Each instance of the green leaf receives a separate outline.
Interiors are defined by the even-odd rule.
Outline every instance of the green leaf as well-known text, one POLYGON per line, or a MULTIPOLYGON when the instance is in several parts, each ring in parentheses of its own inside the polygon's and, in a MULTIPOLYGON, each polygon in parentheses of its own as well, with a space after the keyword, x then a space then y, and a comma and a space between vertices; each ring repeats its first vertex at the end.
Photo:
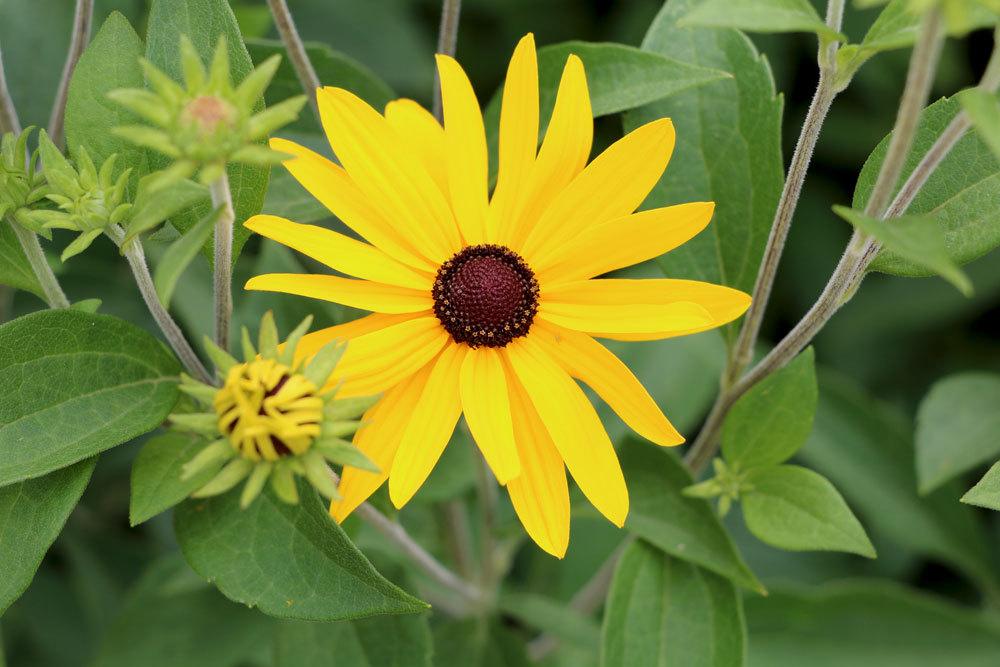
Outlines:
POLYGON ((338 667, 430 667, 432 649, 427 614, 384 616, 332 623, 282 622, 275 632, 274 667, 330 667, 332 658, 338 667))
POLYGON ((797 455, 802 461, 832 481, 855 510, 862 516, 869 531, 879 543, 886 539, 896 551, 914 553, 948 563, 987 586, 996 586, 996 575, 983 533, 971 508, 956 503, 962 491, 954 484, 948 484, 922 499, 917 493, 911 422, 846 380, 820 374, 820 397, 813 434, 797 455))
MULTIPOLYGON (((586 73, 593 115, 598 117, 616 113, 644 105, 711 82, 729 78, 726 72, 678 60, 659 54, 616 43, 593 43, 578 41, 571 41, 542 47, 537 52, 539 75, 540 134, 544 134, 553 109, 561 73, 569 55, 575 54, 582 60, 586 73)), ((494 95, 483 114, 494 173, 497 157, 498 133, 502 94, 502 89, 494 95)))
POLYGON ((786 461, 804 444, 812 429, 818 395, 813 351, 810 346, 786 366, 756 385, 736 402, 725 421, 722 436, 722 452, 727 463, 744 468, 775 465, 786 461))
POLYGON ((434 625, 434 667, 454 667, 458 665, 465 667, 529 667, 534 664, 529 660, 524 642, 516 634, 499 623, 485 624, 476 619, 463 620, 439 623, 434 625))
POLYGON ((939 275, 950 282, 966 296, 971 296, 973 288, 968 276, 951 260, 942 232, 942 222, 935 215, 908 215, 888 220, 880 220, 866 215, 862 212, 842 206, 833 206, 834 211, 862 232, 878 241, 884 249, 917 266, 939 275))
POLYGON ((182 551, 194 570, 214 583, 229 599, 259 608, 268 615, 303 620, 342 620, 384 614, 414 613, 425 610, 427 606, 382 577, 328 514, 314 491, 300 483, 300 505, 288 505, 280 501, 268 490, 246 510, 240 510, 237 492, 208 499, 187 501, 175 510, 176 532, 182 551))
POLYGON ((112 12, 92 40, 76 65, 69 87, 65 116, 66 143, 74 155, 81 144, 98 166, 113 154, 120 155, 120 164, 134 169, 130 180, 134 182, 149 171, 146 151, 111 132, 114 127, 139 123, 137 116, 109 99, 107 93, 118 88, 143 88, 144 80, 139 60, 143 55, 143 43, 126 18, 118 12, 112 12))
POLYGON ((707 0, 685 15, 677 24, 681 27, 699 27, 734 28, 754 32, 774 33, 791 32, 813 32, 826 39, 834 40, 838 39, 845 40, 844 36, 827 26, 817 13, 810 0, 707 0))
POLYGON ((44 299, 44 293, 29 263, 11 226, 13 225, 0 215, 0 285, 6 285, 17 289, 31 292, 39 297, 44 299))
POLYGON ((972 88, 961 93, 957 96, 966 113, 983 140, 991 149, 996 157, 1000 160, 1000 101, 992 94, 979 88, 972 88))
POLYGON ((753 470, 747 480, 752 489, 741 496, 741 504, 747 527, 760 540, 775 547, 792 551, 844 551, 875 559, 875 551, 863 528, 835 487, 821 475, 805 468, 788 465, 753 470))
POLYGON ((41 475, 84 459, 152 430, 164 420, 176 401, 179 364, 163 344, 144 331, 117 318, 70 309, 35 312, 0 326, 0 484, 7 484, 41 475))
MULTIPOLYGON (((140 181, 136 199, 129 215, 130 219, 123 244, 174 216, 180 211, 189 207, 200 201, 208 201, 208 189, 193 181, 184 179, 156 187, 151 186, 152 180, 140 181)), ((214 213, 210 209, 207 218, 214 213)), ((147 179, 155 179, 155 174, 147 179)))
MULTIPOLYGON (((146 58, 177 80, 182 79, 179 46, 181 35, 187 35, 204 62, 209 62, 220 36, 226 36, 232 79, 237 85, 252 69, 252 62, 243 41, 229 2, 225 0, 154 0, 149 15, 146 58)), ((243 164, 232 164, 227 167, 235 215, 232 262, 236 262, 245 243, 252 233, 241 224, 248 218, 260 212, 267 188, 269 168, 243 164)), ((183 234, 211 212, 211 204, 204 202, 190 208, 171 218, 171 223, 183 234)), ((158 169, 166 165, 166 159, 150 154, 158 169)), ((212 261, 211 239, 205 249, 205 255, 212 261)), ((262 102, 254 110, 263 109, 262 102)))
POLYGON ((684 496, 681 491, 694 481, 672 452, 635 440, 628 440, 619 454, 631 496, 630 510, 626 525, 629 530, 671 555, 713 571, 747 589, 763 592, 763 586, 749 569, 713 510, 706 501, 684 496))
POLYGON ((746 632, 741 595, 731 582, 693 565, 673 558, 640 540, 630 545, 623 554, 616 568, 608 597, 602 634, 600 667, 728 667, 744 664, 746 649, 746 632))
MULTIPOLYGON (((1000 210, 996 205, 996 194, 1000 186, 1000 162, 977 133, 970 132, 960 139, 931 175, 906 212, 910 215, 932 214, 943 232, 947 254, 953 263, 961 265, 979 257, 1000 244, 1000 210)), ((961 107, 955 98, 936 101, 922 113, 912 149, 906 161, 899 185, 903 184, 914 168, 961 107)), ((873 152, 863 167, 856 186, 852 208, 863 211, 886 151, 890 137, 886 137, 873 152)), ((872 270, 899 276, 925 276, 933 274, 926 267, 894 252, 882 250, 871 265, 872 270)))
POLYGON ((975 467, 1000 456, 1000 410, 1000 375, 984 373, 965 373, 948 377, 936 383, 921 402, 917 416, 916 435, 916 470, 921 494, 931 492, 942 484, 975 467))
MULTIPOLYGON (((667 276, 697 279, 751 292, 782 187, 784 170, 781 151, 782 98, 776 94, 770 67, 744 34, 732 29, 680 28, 676 22, 698 4, 695 0, 675 0, 666 4, 652 24, 643 43, 643 48, 690 64, 731 72, 735 78, 688 91, 625 114, 624 123, 627 131, 660 117, 672 117, 678 137, 670 166, 643 206, 649 208, 691 201, 718 201, 712 224, 698 236, 658 260, 667 276)), ((722 331, 729 340, 736 336, 734 326, 722 331)))
POLYGON ((992 466, 978 483, 961 498, 961 502, 1000 511, 1000 461, 992 466))
POLYGON ((0 569, 4 574, 0 581, 0 616, 27 589, 46 552, 61 531, 67 519, 79 500, 90 478, 96 459, 90 459, 37 478, 0 487, 0 569))
POLYGON ((154 563, 134 587, 103 636, 94 667, 235 667, 239 665, 259 664, 258 659, 270 649, 273 622, 259 613, 228 601, 192 574, 178 554, 173 554, 154 563))
POLYGON ((597 651, 599 630, 594 620, 559 601, 529 592, 507 592, 500 596, 498 603, 499 609, 537 630, 546 632, 578 648, 588 651, 597 651))
POLYGON ((217 473, 216 469, 209 468, 187 480, 181 481, 182 467, 206 446, 205 440, 186 433, 169 432, 153 438, 145 443, 132 465, 129 515, 130 525, 134 527, 177 504, 206 483, 217 473))
POLYGON ((177 240, 173 242, 163 255, 155 270, 154 283, 157 294, 164 307, 169 307, 173 292, 181 275, 211 236, 214 225, 223 207, 218 207, 177 240))
POLYGON ((959 606, 939 598, 880 580, 861 580, 818 587, 777 589, 768 598, 747 598, 746 605, 750 643, 749 666, 754 667, 783 667, 860 665, 885 667, 985 667, 992 664, 1000 651, 1000 626, 995 615, 959 606))

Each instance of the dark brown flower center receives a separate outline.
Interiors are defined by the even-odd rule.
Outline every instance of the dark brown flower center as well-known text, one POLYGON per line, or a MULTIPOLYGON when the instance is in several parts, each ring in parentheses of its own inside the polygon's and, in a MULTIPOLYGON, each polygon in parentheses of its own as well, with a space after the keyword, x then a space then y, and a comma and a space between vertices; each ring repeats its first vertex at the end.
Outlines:
POLYGON ((466 247, 440 266, 433 288, 434 312, 454 341, 472 346, 503 347, 516 338, 527 334, 538 308, 539 286, 532 270, 518 254, 503 246, 487 244, 466 247))

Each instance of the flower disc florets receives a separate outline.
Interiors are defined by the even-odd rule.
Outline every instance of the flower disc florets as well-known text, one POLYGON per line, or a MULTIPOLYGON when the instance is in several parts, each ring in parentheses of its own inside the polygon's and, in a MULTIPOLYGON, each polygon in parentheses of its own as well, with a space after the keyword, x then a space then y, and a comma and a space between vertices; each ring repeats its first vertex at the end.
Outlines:
POLYGON ((534 273, 520 255, 501 245, 485 244, 466 247, 440 266, 433 287, 434 313, 455 341, 475 347, 503 347, 516 338, 527 334, 538 308, 539 296, 539 285, 534 273))

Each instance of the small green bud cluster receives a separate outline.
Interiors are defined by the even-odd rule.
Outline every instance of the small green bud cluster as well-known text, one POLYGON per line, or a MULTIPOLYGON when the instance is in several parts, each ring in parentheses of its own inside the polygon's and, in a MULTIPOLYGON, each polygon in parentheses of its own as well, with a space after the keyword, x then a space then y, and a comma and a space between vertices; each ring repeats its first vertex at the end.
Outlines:
POLYGON ((753 486, 748 482, 746 471, 741 471, 738 465, 729 466, 720 457, 713 460, 714 477, 687 487, 682 491, 685 496, 704 499, 719 498, 718 509, 720 517, 724 517, 730 509, 733 502, 738 501, 741 495, 753 490, 753 486))
POLYGON ((27 143, 34 128, 29 127, 19 134, 7 133, 0 138, 0 220, 7 216, 22 225, 35 231, 40 231, 40 226, 29 216, 33 208, 45 199, 48 189, 45 179, 38 169, 38 151, 28 154, 27 143))
POLYGON ((291 98, 260 112, 255 112, 255 106, 274 76, 281 56, 272 56, 249 73, 239 85, 232 85, 227 43, 224 37, 220 38, 207 70, 189 39, 182 37, 180 45, 181 63, 184 81, 182 85, 147 60, 141 61, 145 76, 152 89, 119 89, 108 94, 112 99, 147 121, 148 125, 132 125, 116 128, 115 133, 138 145, 152 149, 174 160, 174 164, 165 172, 165 177, 188 178, 197 173, 200 181, 207 185, 219 178, 227 162, 269 165, 279 163, 285 156, 259 143, 272 132, 296 119, 306 100, 305 95, 291 98))

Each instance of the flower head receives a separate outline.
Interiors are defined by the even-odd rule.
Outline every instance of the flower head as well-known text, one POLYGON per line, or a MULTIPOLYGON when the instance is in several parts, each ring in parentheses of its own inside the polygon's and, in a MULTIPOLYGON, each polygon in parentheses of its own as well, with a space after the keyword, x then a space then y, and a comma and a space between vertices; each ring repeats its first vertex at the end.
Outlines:
POLYGON ((350 276, 275 274, 253 277, 246 288, 304 295, 373 311, 368 317, 304 336, 298 352, 305 359, 333 338, 352 341, 332 377, 345 396, 385 393, 368 411, 354 442, 380 469, 379 473, 347 466, 331 513, 341 521, 388 479, 390 499, 399 508, 410 500, 432 470, 463 413, 473 437, 531 537, 545 550, 561 558, 567 548, 570 522, 566 469, 590 501, 618 527, 628 514, 628 491, 612 443, 577 379, 592 387, 637 433, 662 446, 684 441, 629 369, 595 338, 652 340, 700 332, 733 321, 749 306, 749 296, 733 289, 689 280, 595 278, 612 271, 657 257, 693 237, 710 222, 713 203, 691 203, 634 213, 665 170, 675 141, 670 120, 656 120, 626 135, 589 163, 593 125, 584 67, 576 55, 568 58, 543 143, 539 149, 539 101, 536 53, 531 34, 518 44, 508 70, 501 109, 497 184, 490 194, 486 139, 480 108, 469 81, 456 60, 438 55, 445 126, 411 100, 391 101, 383 115, 343 88, 320 88, 317 98, 324 129, 342 166, 289 141, 272 139, 271 147, 294 156, 284 164, 300 183, 366 242, 330 230, 259 215, 246 226, 350 276))
POLYGON ((7 133, 0 137, 0 219, 9 214, 11 218, 20 224, 36 232, 42 231, 40 225, 31 218, 30 214, 32 207, 43 200, 48 192, 46 180, 37 168, 38 152, 36 151, 29 156, 27 149, 27 142, 34 128, 29 126, 19 134, 7 133))
POLYGON ((372 471, 379 470, 347 440, 359 427, 357 419, 375 400, 367 397, 339 400, 336 387, 325 386, 345 347, 342 341, 330 341, 307 362, 295 361, 296 344, 312 322, 308 317, 280 349, 272 315, 267 313, 262 322, 258 348, 254 347, 245 328, 243 334, 244 359, 243 363, 207 342, 224 381, 221 388, 205 384, 184 376, 181 389, 192 396, 206 411, 171 415, 173 428, 197 432, 213 440, 183 468, 186 479, 210 469, 218 472, 192 496, 203 497, 224 493, 246 479, 240 503, 246 508, 259 494, 269 480, 277 496, 289 504, 299 501, 294 477, 302 475, 321 493, 331 499, 339 498, 329 463, 349 465, 372 471))

